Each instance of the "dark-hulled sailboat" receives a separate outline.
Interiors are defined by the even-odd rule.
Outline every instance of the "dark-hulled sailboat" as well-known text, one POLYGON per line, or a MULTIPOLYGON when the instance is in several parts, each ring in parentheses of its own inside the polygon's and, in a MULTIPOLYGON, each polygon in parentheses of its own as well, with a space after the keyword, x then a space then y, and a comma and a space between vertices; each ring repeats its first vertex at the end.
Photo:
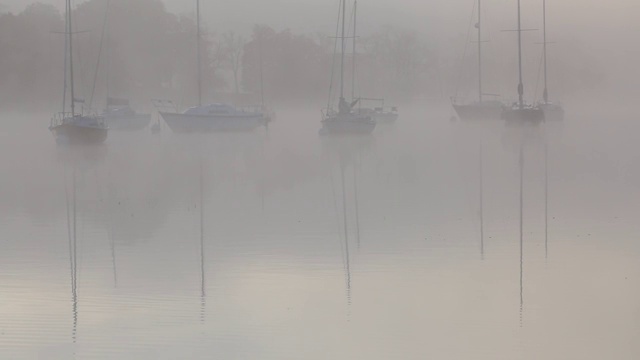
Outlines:
POLYGON ((342 24, 341 49, 340 80, 340 95, 338 109, 337 111, 329 106, 322 114, 322 127, 320 131, 320 135, 367 135, 372 133, 376 127, 376 123, 369 114, 361 114, 353 110, 358 103, 360 99, 354 99, 350 102, 346 101, 344 92, 345 60, 346 44, 345 40, 346 0, 340 1, 341 11, 341 20, 338 21, 342 24))
POLYGON ((66 0, 65 52, 65 71, 63 102, 62 112, 53 116, 50 124, 49 129, 53 134, 58 144, 79 145, 90 145, 101 144, 106 141, 108 134, 108 127, 105 121, 104 117, 96 115, 86 115, 76 113, 75 104, 76 100, 75 96, 74 81, 73 54, 73 36, 71 0, 66 0), (66 94, 67 96, 67 80, 70 85, 70 112, 66 111, 67 107, 66 94))
POLYGON ((524 99, 524 93, 522 61, 522 34, 523 30, 521 24, 521 7, 520 0, 518 0, 517 5, 518 14, 517 19, 518 25, 518 29, 516 30, 518 38, 518 61, 519 73, 518 96, 518 102, 513 104, 502 111, 501 117, 509 124, 529 124, 536 125, 545 121, 545 115, 543 111, 540 107, 533 105, 525 104, 524 99))

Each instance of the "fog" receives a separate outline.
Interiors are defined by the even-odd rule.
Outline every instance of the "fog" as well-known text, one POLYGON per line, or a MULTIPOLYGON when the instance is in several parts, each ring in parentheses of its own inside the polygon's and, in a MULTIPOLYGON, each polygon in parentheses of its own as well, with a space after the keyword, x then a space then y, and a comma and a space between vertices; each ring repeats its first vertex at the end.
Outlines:
MULTIPOLYGON (((564 120, 514 124, 498 118, 467 121, 452 108, 452 98, 468 104, 478 98, 478 81, 475 0, 358 0, 357 71, 352 75, 351 38, 345 46, 345 98, 384 98, 384 112, 397 105, 397 122, 378 122, 370 135, 339 135, 322 133, 339 99, 338 0, 201 1, 201 68, 198 72, 195 0, 73 0, 73 52, 76 113, 107 118, 109 97, 124 100, 147 122, 137 129, 90 125, 109 134, 101 144, 67 144, 60 141, 51 118, 70 107, 64 0, 0 1, 0 289, 0 358, 15 359, 420 359, 637 359, 640 355, 638 316, 640 257, 638 213, 640 209, 637 106, 640 52, 635 42, 640 6, 636 1, 547 0, 548 97, 564 109, 564 120), (171 100, 179 117, 198 107, 200 103, 226 103, 237 109, 259 104, 267 119, 250 131, 185 131, 170 120, 157 100, 171 100)), ((496 94, 503 114, 517 98, 518 65, 515 0, 483 0, 483 92, 496 94)), ((534 108, 543 102, 542 0, 522 0, 523 33, 524 100, 534 108)), ((346 37, 353 37, 352 2, 347 2, 346 37)), ((350 105, 349 117, 364 104, 350 105)))
MULTIPOLYGON (((607 2, 606 7, 594 1, 548 1, 548 22, 551 87, 559 99, 605 98, 609 101, 632 98, 639 74, 635 66, 640 54, 632 42, 639 25, 633 15, 640 7, 637 2, 618 0, 607 2)), ((390 80, 378 85, 376 97, 450 97, 458 87, 473 92, 476 73, 473 47, 462 57, 474 1, 407 1, 399 2, 371 1, 361 4, 359 11, 360 52, 367 51, 360 73, 365 74, 383 71, 376 68, 367 68, 366 57, 380 62, 382 48, 375 55, 368 45, 390 34, 400 41, 416 36, 409 48, 420 47, 414 53, 415 73, 405 75, 419 82, 406 92, 397 91, 401 85, 385 86, 390 80), (461 83, 459 72, 465 72, 461 83)), ((179 76, 191 82, 195 75, 179 71, 177 65, 192 69, 189 50, 195 45, 187 39, 167 39, 179 25, 188 37, 196 6, 188 1, 163 2, 152 0, 126 2, 113 0, 111 7, 111 20, 122 25, 110 35, 110 57, 121 61, 126 69, 114 69, 111 73, 133 76, 128 85, 114 79, 113 86, 121 86, 128 97, 140 97, 147 104, 152 97, 177 98, 194 87, 184 83, 176 83, 179 76), (153 81, 167 75, 166 66, 157 65, 160 69, 146 69, 151 57, 162 64, 172 63, 173 83, 161 90, 153 81), (138 9, 126 19, 121 18, 128 7, 138 9), (182 25, 162 23, 160 16, 167 21, 179 21, 182 25), (169 44, 175 50, 160 54, 169 44), (134 86, 146 88, 139 95, 134 86), (145 71, 151 79, 140 78, 145 71), (155 10, 143 12, 144 7, 155 10), (139 48, 138 43, 148 44, 139 48)), ((324 48, 327 55, 331 54, 330 37, 334 36, 337 1, 261 2, 238 1, 228 4, 202 2, 202 18, 212 60, 209 76, 225 79, 222 83, 212 82, 205 91, 232 92, 234 88, 230 66, 218 50, 224 33, 234 32, 248 42, 255 37, 255 24, 263 25, 278 33, 287 31, 293 36, 308 38, 324 48)), ((62 59, 63 37, 49 33, 61 29, 63 19, 55 20, 43 13, 56 10, 41 9, 41 14, 23 14, 24 22, 37 24, 37 34, 20 30, 19 25, 9 26, 3 34, 9 44, 38 44, 21 50, 43 54, 49 61, 42 65, 22 63, 2 66, 5 76, 24 72, 39 78, 24 90, 49 100, 57 100, 60 81, 57 60, 62 59), (33 66, 47 67, 34 73, 33 66), (48 16, 45 24, 37 16, 48 16)), ((516 26, 516 7, 514 1, 497 0, 484 3, 485 65, 488 92, 498 94, 505 98, 513 98, 515 92, 514 77, 517 61, 514 33, 501 32, 516 26)), ((77 29, 91 32, 78 37, 78 50, 86 79, 81 79, 84 86, 91 89, 99 48, 105 2, 95 1, 79 1, 77 29)), ((524 34, 525 90, 531 102, 539 96, 541 88, 534 94, 540 75, 541 7, 538 1, 523 1, 523 27, 538 29, 524 34)), ((318 89, 304 95, 321 103, 328 84, 307 77, 306 82, 318 84, 318 89)), ((5 2, 4 10, 19 16, 30 4, 5 2)), ((18 54, 3 52, 4 62, 20 61, 18 54)), ((3 91, 15 92, 16 84, 3 80, 3 91)), ((47 2, 61 12, 64 1, 47 2)), ((243 85, 242 92, 255 92, 255 86, 243 85)), ((291 48, 301 60, 304 49, 291 48)), ((284 75, 279 74, 265 86, 281 80, 284 75)), ((326 73, 331 60, 326 60, 321 73, 326 73)), ((398 67, 387 59, 384 68, 398 67)), ((372 83, 361 85, 371 89, 372 83)), ((302 93, 299 88, 291 92, 302 93)))

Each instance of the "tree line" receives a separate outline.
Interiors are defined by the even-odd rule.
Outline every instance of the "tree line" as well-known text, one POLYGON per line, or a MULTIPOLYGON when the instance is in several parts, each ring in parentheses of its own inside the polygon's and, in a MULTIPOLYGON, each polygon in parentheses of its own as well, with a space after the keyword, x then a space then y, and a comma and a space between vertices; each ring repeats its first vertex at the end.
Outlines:
MULTIPOLYGON (((196 95, 196 24, 193 16, 173 14, 167 11, 161 0, 89 0, 78 5, 73 11, 75 39, 74 52, 77 92, 87 100, 94 92, 94 108, 108 96, 129 98, 138 103, 146 103, 155 98, 171 99, 182 106, 193 105, 196 95)), ((333 67, 335 62, 333 34, 297 34, 289 30, 278 31, 266 25, 256 25, 243 36, 229 30, 214 34, 205 23, 202 32, 201 43, 203 56, 202 61, 203 98, 210 101, 232 94, 257 100, 262 92, 268 100, 277 102, 326 101, 333 67)), ((0 13, 0 106, 6 109, 17 108, 51 107, 62 97, 65 15, 53 6, 34 2, 18 14, 0 13)), ((397 96, 412 97, 427 91, 436 77, 437 66, 434 53, 427 42, 416 34, 385 27, 378 32, 358 39, 355 94, 365 97, 397 96)), ((348 52, 348 77, 350 81, 353 56, 348 52)))

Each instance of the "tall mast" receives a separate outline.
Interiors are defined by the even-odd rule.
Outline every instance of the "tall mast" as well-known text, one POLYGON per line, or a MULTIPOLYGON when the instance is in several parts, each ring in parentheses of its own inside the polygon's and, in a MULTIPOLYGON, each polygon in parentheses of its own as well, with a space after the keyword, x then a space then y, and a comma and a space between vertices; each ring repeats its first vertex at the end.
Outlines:
MULTIPOLYGON (((65 34, 65 38, 64 61, 64 84, 63 101, 62 112, 64 113, 66 110, 66 101, 68 82, 67 63, 68 65, 68 47, 69 45, 68 38, 65 34)), ((68 23, 69 19, 68 18, 70 10, 69 9, 68 2, 65 2, 65 32, 68 32, 68 23)))
POLYGON ((341 57, 341 87, 340 98, 344 100, 344 72, 345 50, 345 26, 346 14, 345 16, 346 10, 346 0, 342 0, 342 34, 341 39, 342 43, 341 50, 342 48, 341 57))
POLYGON ((75 105, 74 82, 73 59, 73 48, 72 17, 71 0, 67 0, 68 17, 68 21, 67 23, 68 27, 67 29, 69 45, 69 62, 70 80, 71 110, 72 116, 75 116, 75 105))
POLYGON ((547 77, 547 48, 546 25, 546 0, 543 0, 543 45, 544 67, 544 84, 543 99, 545 103, 548 103, 547 77))
POLYGON ((352 102, 355 98, 355 93, 356 65, 356 34, 357 26, 356 28, 357 22, 357 0, 355 0, 354 3, 354 15, 353 19, 354 23, 353 32, 353 48, 352 71, 352 102))
POLYGON ((477 24, 478 34, 478 66, 479 72, 478 70, 479 82, 479 102, 482 102, 483 98, 482 80, 482 45, 481 10, 481 0, 478 0, 478 20, 477 24))
POLYGON ((196 12, 197 34, 197 72, 198 76, 197 80, 198 88, 198 106, 202 106, 202 90, 201 67, 201 41, 200 18, 200 1, 196 0, 196 12))
POLYGON ((263 36, 259 35, 259 51, 260 83, 260 93, 262 110, 264 111, 265 102, 264 97, 264 79, 263 58, 263 46, 262 42, 263 40, 263 36))
POLYGON ((522 41, 521 37, 522 33, 521 24, 521 9, 520 0, 518 0, 518 45, 519 67, 519 83, 518 87, 519 101, 519 109, 523 109, 524 106, 523 101, 523 96, 524 90, 523 86, 522 65, 522 41))
POLYGON ((110 0, 107 0, 107 13, 105 16, 105 32, 106 36, 105 47, 105 63, 106 61, 105 68, 105 83, 107 102, 108 104, 108 99, 110 95, 110 61, 109 53, 110 29, 108 19, 110 0))

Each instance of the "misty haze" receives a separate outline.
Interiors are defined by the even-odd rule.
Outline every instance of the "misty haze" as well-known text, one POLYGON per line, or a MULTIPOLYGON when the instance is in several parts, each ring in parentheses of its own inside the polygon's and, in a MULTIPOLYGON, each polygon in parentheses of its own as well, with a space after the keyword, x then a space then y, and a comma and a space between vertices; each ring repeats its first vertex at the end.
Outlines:
POLYGON ((632 0, 427 0, 0 0, 0 359, 421 359, 586 359, 640 359, 640 221, 639 70, 640 1, 632 0))

